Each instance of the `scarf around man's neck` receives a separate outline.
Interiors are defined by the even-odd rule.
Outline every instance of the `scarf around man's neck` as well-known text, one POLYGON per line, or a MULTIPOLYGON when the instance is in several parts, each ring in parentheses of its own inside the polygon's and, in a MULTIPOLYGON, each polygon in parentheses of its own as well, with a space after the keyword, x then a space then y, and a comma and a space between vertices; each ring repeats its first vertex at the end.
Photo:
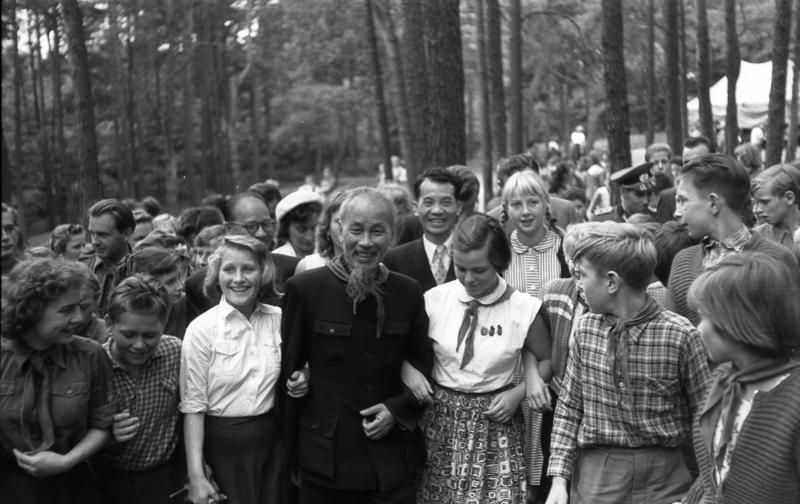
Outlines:
POLYGON ((353 314, 356 314, 357 305, 369 295, 373 295, 376 299, 377 304, 376 317, 376 337, 380 338, 383 330, 385 319, 385 308, 382 293, 379 286, 386 282, 389 276, 389 270, 383 264, 379 264, 376 272, 375 285, 374 290, 363 292, 354 292, 349 282, 352 270, 340 254, 328 262, 327 266, 334 276, 346 284, 346 294, 353 300, 353 314))
POLYGON ((711 383, 705 404, 699 416, 699 425, 704 445, 708 449, 716 466, 721 468, 733 435, 737 413, 742 397, 742 390, 744 386, 772 379, 800 368, 800 361, 783 361, 769 358, 761 359, 744 369, 738 370, 731 365, 720 366, 711 383), (714 450, 713 441, 714 433, 718 422, 722 422, 722 433, 718 447, 714 450))
POLYGON ((629 319, 625 320, 609 315, 604 315, 604 321, 612 326, 608 334, 607 347, 607 360, 614 385, 620 398, 619 406, 628 411, 632 406, 632 393, 629 369, 629 356, 628 347, 629 329, 635 326, 642 325, 656 318, 664 310, 651 296, 647 295, 643 307, 629 319), (624 391, 620 385, 620 378, 624 386, 624 391))

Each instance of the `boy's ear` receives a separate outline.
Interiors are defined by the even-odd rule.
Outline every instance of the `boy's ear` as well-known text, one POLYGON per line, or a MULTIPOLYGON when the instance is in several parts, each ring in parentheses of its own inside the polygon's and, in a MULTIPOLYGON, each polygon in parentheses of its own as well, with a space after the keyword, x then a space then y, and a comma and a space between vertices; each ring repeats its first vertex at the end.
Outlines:
POLYGON ((621 279, 617 272, 611 270, 607 272, 606 277, 607 292, 610 294, 615 294, 620 290, 621 286, 621 279))

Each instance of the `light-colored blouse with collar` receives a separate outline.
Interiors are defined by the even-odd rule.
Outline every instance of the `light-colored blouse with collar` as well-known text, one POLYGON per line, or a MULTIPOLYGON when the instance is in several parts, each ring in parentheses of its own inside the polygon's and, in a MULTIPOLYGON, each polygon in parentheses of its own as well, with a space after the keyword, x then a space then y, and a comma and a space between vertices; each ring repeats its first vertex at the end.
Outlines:
MULTIPOLYGON (((433 342, 434 356, 433 379, 437 384, 454 390, 471 393, 481 393, 492 392, 513 383, 513 379, 528 332, 541 306, 541 300, 515 290, 508 299, 491 306, 480 306, 477 311, 478 319, 474 336, 474 356, 462 370, 461 365, 465 344, 458 347, 458 335, 467 305, 473 299, 457 279, 433 288, 425 293, 426 310, 429 317, 429 336, 433 342)), ((498 285, 492 292, 478 299, 482 305, 488 305, 500 299, 506 291, 507 283, 498 276, 498 285)))
POLYGON ((257 304, 255 310, 249 319, 227 302, 223 297, 220 303, 199 316, 189 324, 183 339, 180 372, 181 401, 179 408, 182 413, 204 413, 212 416, 231 417, 254 416, 269 412, 275 404, 275 390, 281 362, 280 308, 264 304, 257 304))
POLYGON ((561 272, 561 265, 558 258, 558 252, 561 245, 561 237, 553 231, 548 229, 540 243, 532 247, 523 244, 519 239, 517 229, 510 234, 510 242, 512 250, 512 259, 508 269, 504 272, 504 277, 509 284, 518 291, 526 293, 541 299, 544 285, 553 280, 560 278, 561 272))

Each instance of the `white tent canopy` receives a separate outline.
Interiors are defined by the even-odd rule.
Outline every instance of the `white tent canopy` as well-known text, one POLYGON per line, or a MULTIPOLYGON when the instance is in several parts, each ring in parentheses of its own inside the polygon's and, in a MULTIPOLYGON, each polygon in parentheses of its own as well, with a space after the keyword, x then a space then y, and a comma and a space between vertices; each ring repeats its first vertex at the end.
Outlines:
MULTIPOLYGON (((756 63, 741 61, 740 73, 737 81, 736 92, 738 115, 738 125, 740 129, 749 129, 762 124, 767 121, 769 97, 772 74, 772 62, 756 63)), ((727 103, 727 92, 728 80, 726 76, 715 83, 709 90, 710 97, 714 119, 725 123, 727 103)), ((699 102, 697 97, 687 103, 688 116, 690 125, 696 123, 699 117, 699 102)), ((787 115, 791 99, 792 73, 793 65, 789 60, 787 72, 786 99, 787 115)))

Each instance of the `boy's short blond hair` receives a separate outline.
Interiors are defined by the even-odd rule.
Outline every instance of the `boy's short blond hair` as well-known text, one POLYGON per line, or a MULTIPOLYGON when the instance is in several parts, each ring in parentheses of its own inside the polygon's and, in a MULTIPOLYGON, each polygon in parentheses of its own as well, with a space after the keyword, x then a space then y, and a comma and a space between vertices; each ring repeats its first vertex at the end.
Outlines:
POLYGON ((636 290, 645 290, 649 284, 657 262, 657 253, 652 234, 647 230, 635 225, 626 223, 604 222, 581 231, 574 244, 573 261, 577 262, 582 259, 586 261, 595 269, 604 274, 609 271, 615 271, 627 285, 636 290))

